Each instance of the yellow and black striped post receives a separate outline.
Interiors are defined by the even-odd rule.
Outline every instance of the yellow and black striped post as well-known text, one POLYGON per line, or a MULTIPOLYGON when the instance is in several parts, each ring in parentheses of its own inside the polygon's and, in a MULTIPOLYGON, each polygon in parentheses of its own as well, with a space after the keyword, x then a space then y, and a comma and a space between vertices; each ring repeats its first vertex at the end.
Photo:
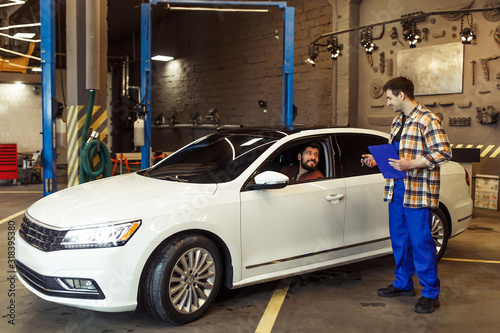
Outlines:
MULTIPOLYGON (((81 138, 86 115, 87 108, 83 105, 73 105, 68 107, 67 126, 67 141, 68 181, 68 187, 74 186, 79 184, 79 174, 80 156, 81 138)), ((93 130, 97 131, 100 135, 100 140, 107 145, 109 132, 108 127, 108 110, 99 106, 94 106, 92 113, 91 123, 89 133, 93 130)), ((94 159, 94 167, 99 163, 98 155, 94 159)))

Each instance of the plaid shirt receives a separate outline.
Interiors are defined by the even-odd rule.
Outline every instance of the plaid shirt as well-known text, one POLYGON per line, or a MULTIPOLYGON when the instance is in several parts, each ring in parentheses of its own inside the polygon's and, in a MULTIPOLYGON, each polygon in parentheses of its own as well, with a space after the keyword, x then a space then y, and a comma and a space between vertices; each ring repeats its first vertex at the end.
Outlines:
MULTIPOLYGON (((438 117, 428 110, 418 105, 411 112, 407 118, 401 137, 400 143, 399 154, 400 158, 414 159, 421 158, 426 164, 428 168, 412 169, 407 171, 407 177, 404 181, 405 185, 405 193, 403 206, 411 208, 434 207, 438 206, 440 181, 440 165, 451 159, 452 153, 448 138, 438 117)), ((392 200, 394 187, 394 179, 386 179, 384 191, 384 201, 391 202, 392 200)), ((402 126, 402 113, 394 119, 391 126, 390 144, 402 126)))

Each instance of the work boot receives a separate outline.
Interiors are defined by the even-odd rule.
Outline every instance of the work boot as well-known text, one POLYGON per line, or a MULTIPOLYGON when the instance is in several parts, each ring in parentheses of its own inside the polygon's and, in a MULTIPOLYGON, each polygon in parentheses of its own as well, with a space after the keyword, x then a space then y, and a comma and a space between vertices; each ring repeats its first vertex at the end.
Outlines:
POLYGON ((415 307, 415 311, 418 313, 430 313, 434 312, 435 308, 439 307, 440 306, 440 302, 438 298, 434 299, 429 298, 425 297, 421 297, 418 301, 415 307))
POLYGON ((383 297, 388 297, 407 296, 414 296, 416 295, 415 291, 413 287, 409 290, 402 290, 395 287, 392 284, 385 288, 378 289, 378 296, 383 297))

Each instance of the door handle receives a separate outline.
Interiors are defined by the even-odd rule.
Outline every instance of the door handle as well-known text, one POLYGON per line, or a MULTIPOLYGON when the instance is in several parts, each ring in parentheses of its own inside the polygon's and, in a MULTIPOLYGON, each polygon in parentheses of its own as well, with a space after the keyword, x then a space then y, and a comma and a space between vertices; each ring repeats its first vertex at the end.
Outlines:
POLYGON ((328 201, 332 203, 337 203, 341 200, 344 199, 345 195, 343 194, 332 194, 334 195, 329 195, 325 196, 325 199, 328 201))

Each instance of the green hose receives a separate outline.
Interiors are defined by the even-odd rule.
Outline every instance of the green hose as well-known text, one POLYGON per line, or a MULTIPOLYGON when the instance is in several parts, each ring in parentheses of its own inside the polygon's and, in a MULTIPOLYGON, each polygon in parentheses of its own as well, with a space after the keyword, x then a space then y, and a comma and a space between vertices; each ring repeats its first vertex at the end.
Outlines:
POLYGON ((103 178, 111 176, 111 162, 109 150, 103 142, 99 140, 93 140, 87 143, 88 133, 90 125, 95 98, 95 90, 90 90, 89 104, 87 110, 86 118, 82 133, 82 137, 80 153, 80 171, 79 176, 80 180, 80 184, 84 183, 90 180, 94 180, 98 177, 102 175, 103 178), (100 162, 100 167, 97 171, 92 170, 92 162, 97 152, 99 156, 100 162))

